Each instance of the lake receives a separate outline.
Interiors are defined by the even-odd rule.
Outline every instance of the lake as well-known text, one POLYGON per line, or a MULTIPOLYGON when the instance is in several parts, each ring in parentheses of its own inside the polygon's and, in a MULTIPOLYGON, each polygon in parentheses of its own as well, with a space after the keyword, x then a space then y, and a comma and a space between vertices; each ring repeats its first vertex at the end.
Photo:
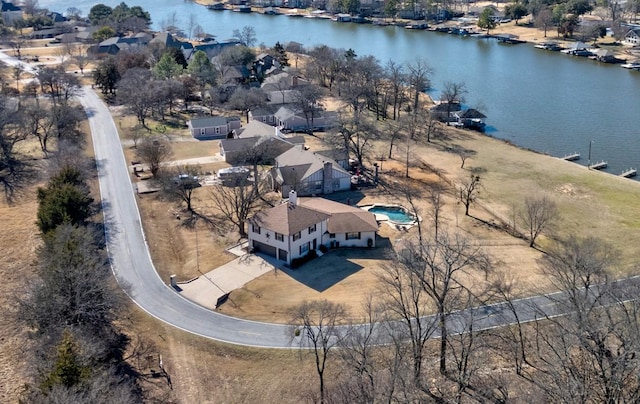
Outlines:
MULTIPOLYGON (((296 41, 308 47, 323 44, 336 48, 353 49, 359 55, 374 55, 383 64, 390 59, 407 63, 421 57, 433 68, 432 87, 436 95, 445 81, 464 82, 468 90, 466 105, 480 108, 487 114, 487 134, 539 152, 560 156, 577 152, 582 154, 581 164, 586 164, 590 142, 592 146, 592 161, 606 160, 610 164, 606 171, 617 174, 630 167, 640 168, 640 72, 629 71, 618 66, 602 64, 586 59, 535 49, 531 44, 505 45, 491 39, 466 38, 426 31, 407 30, 399 27, 384 27, 346 23, 337 23, 327 20, 239 13, 230 11, 212 11, 189 1, 140 0, 127 2, 128 6, 138 5, 150 12, 154 23, 153 28, 159 30, 159 23, 175 12, 180 26, 185 28, 190 14, 209 33, 221 40, 232 36, 232 30, 253 25, 259 43, 271 46, 278 42, 296 41)), ((40 0, 39 5, 63 13, 69 6, 69 2, 58 0, 40 0)), ((79 0, 72 4, 86 15, 95 2, 79 0)), ((109 0, 102 3, 114 7, 122 0, 109 0)))

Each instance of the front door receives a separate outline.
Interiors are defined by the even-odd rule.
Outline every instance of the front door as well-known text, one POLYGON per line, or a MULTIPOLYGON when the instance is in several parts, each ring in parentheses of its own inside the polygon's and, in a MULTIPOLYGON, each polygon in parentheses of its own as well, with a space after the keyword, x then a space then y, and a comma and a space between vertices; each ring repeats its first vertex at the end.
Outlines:
POLYGON ((314 251, 317 247, 317 240, 315 239, 313 239, 313 249, 314 251))

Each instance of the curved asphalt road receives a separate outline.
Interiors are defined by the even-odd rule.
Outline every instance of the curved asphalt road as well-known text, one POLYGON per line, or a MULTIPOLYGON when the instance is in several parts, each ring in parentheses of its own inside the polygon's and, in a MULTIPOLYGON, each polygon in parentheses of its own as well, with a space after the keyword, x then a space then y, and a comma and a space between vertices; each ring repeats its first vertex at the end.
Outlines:
MULTIPOLYGON (((91 88, 84 87, 79 97, 87 113, 92 133, 105 221, 107 244, 113 272, 120 285, 134 302, 149 314, 166 323, 195 334, 223 342, 247 346, 270 348, 288 348, 302 346, 298 337, 292 344, 287 325, 257 322, 230 317, 204 308, 182 297, 161 280, 154 267, 142 228, 139 212, 116 126, 106 106, 91 88)), ((565 294, 558 292, 511 301, 511 306, 506 302, 483 306, 450 314, 447 320, 450 334, 468 331, 471 323, 474 330, 490 329, 519 322, 523 323, 547 317, 566 315, 570 306, 562 303, 567 299, 565 294)), ((640 289, 640 276, 619 280, 613 283, 616 301, 636 300, 640 289)), ((433 315, 420 319, 431 331, 431 337, 438 337, 437 320, 433 315)), ((400 323, 393 322, 385 324, 387 329, 395 329, 400 323)), ((363 324, 353 332, 364 332, 368 326, 363 324)), ((379 343, 385 343, 384 334, 379 334, 379 343)), ((345 327, 337 332, 343 335, 349 330, 345 327)), ((598 304, 613 304, 614 300, 609 300, 598 304)))
POLYGON ((268 324, 229 317, 204 308, 183 298, 163 282, 155 270, 141 225, 141 220, 132 185, 117 130, 110 113, 106 106, 93 90, 85 87, 79 97, 88 115, 92 134, 105 222, 107 244, 113 272, 119 283, 132 300, 146 312, 160 320, 189 332, 224 342, 255 347, 286 348, 292 347, 287 325, 268 324))

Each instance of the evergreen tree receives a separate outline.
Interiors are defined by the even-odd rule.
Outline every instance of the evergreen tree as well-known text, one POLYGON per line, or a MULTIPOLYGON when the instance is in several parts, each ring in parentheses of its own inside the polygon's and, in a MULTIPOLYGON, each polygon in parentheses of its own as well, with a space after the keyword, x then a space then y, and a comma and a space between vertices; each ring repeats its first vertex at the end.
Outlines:
POLYGON ((88 378, 90 372, 89 368, 82 366, 80 356, 79 347, 69 329, 64 330, 61 341, 57 348, 57 353, 55 362, 53 368, 50 373, 45 376, 42 385, 42 390, 50 390, 55 386, 63 386, 69 388, 77 385, 88 378))
POLYGON ((37 192, 37 196, 39 203, 37 215, 37 224, 43 234, 47 234, 63 223, 68 223, 74 225, 78 225, 83 224, 88 217, 92 214, 92 205, 94 201, 91 197, 78 169, 66 166, 58 174, 51 178, 46 188, 39 188, 37 192))
POLYGON ((288 57, 286 52, 284 48, 280 42, 276 42, 273 49, 274 55, 276 59, 280 64, 282 67, 290 66, 288 57))

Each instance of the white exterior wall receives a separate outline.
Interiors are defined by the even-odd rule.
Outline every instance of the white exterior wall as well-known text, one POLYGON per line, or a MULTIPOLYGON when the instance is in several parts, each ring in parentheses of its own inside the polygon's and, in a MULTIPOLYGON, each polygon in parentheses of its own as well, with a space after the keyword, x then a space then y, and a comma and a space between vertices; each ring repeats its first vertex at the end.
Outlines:
POLYGON ((300 246, 301 246, 309 241, 309 250, 313 249, 313 240, 316 239, 317 240, 316 249, 323 243, 323 236, 322 236, 326 229, 327 223, 326 220, 316 224, 316 231, 310 234, 309 235, 308 228, 301 230, 301 238, 293 242, 293 235, 289 236, 291 240, 291 249, 289 253, 289 264, 292 259, 301 257, 306 255, 308 251, 304 253, 300 254, 300 246))
POLYGON ((346 240, 346 234, 340 233, 335 234, 335 238, 330 238, 330 234, 323 234, 323 244, 328 247, 330 246, 332 241, 339 243, 339 247, 368 247, 368 241, 370 238, 373 242, 372 247, 375 247, 375 232, 360 232, 361 234, 360 239, 354 239, 346 240))
POLYGON ((288 251, 288 243, 287 236, 284 236, 283 242, 276 240, 274 231, 263 228, 260 229, 260 234, 255 233, 253 230, 253 226, 249 223, 248 236, 249 240, 252 241, 254 240, 274 247, 288 251), (269 234, 269 237, 266 236, 269 234))
POLYGON ((338 189, 339 191, 350 190, 351 188, 351 178, 349 177, 342 177, 344 178, 339 178, 340 184, 340 188, 338 189))
MULTIPOLYGON (((304 179, 299 185, 298 193, 301 195, 324 194, 324 173, 322 168, 304 179), (320 185, 316 186, 318 182, 320 185)), ((345 174, 334 169, 332 175, 332 181, 339 180, 339 188, 333 188, 333 191, 342 191, 351 189, 351 178, 349 174, 345 174)), ((289 189, 285 191, 283 186, 283 195, 288 195, 289 189)))
MULTIPOLYGON (((290 264, 292 259, 306 255, 308 252, 300 254, 300 246, 308 242, 309 242, 311 250, 313 247, 313 240, 316 239, 317 241, 316 249, 323 243, 323 235, 326 230, 327 222, 326 220, 316 224, 316 231, 310 234, 309 235, 308 228, 301 230, 301 238, 293 242, 293 235, 288 236, 284 235, 283 241, 276 240, 275 232, 271 230, 263 228, 260 229, 260 234, 254 232, 252 224, 248 224, 248 235, 249 245, 253 245, 254 240, 265 244, 271 246, 287 251, 287 260, 286 262, 290 264), (268 233, 270 237, 266 237, 268 233)), ((366 246, 366 241, 364 245, 366 246)))
POLYGON ((624 42, 631 45, 636 45, 640 43, 640 36, 633 31, 629 31, 625 37, 624 42))

